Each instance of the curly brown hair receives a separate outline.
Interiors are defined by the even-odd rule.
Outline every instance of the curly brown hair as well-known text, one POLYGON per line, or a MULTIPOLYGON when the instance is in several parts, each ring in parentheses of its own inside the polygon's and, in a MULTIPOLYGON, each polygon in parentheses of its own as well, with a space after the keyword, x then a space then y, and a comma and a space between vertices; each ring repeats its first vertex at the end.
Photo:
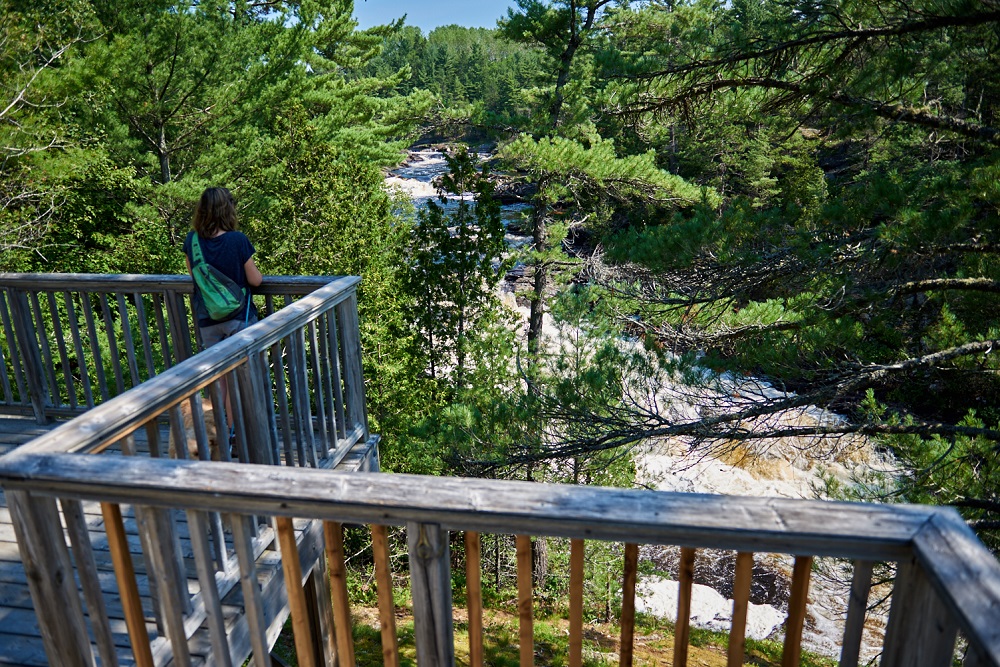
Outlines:
POLYGON ((219 187, 210 187, 204 191, 195 210, 193 220, 193 228, 200 236, 208 238, 214 236, 220 231, 234 231, 238 229, 238 224, 235 201, 227 188, 219 187))

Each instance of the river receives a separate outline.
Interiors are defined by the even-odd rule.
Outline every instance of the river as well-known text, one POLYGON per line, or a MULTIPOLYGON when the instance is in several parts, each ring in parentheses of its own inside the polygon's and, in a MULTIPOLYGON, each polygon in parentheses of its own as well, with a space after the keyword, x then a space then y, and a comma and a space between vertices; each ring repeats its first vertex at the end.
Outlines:
MULTIPOLYGON (((745 450, 716 459, 694 450, 684 438, 654 443, 637 455, 638 482, 664 491, 800 498, 821 498, 826 478, 849 484, 858 468, 877 466, 888 469, 889 463, 881 460, 866 441, 859 439, 830 440, 785 438, 774 442, 762 451, 745 450)), ((805 649, 828 656, 838 656, 849 584, 841 564, 828 559, 818 561, 811 584, 803 642, 805 649)), ((756 639, 780 636, 787 607, 793 558, 780 554, 756 554, 747 635, 756 639)), ((731 595, 734 553, 699 551, 692 602, 692 624, 714 630, 728 630, 732 607, 731 595)), ((678 548, 646 546, 640 556, 674 577, 640 576, 637 588, 637 609, 673 620, 676 614, 678 548)), ((406 162, 386 176, 387 186, 407 195, 418 208, 439 196, 433 181, 448 170, 444 156, 438 149, 411 151, 406 162)), ((531 241, 516 223, 529 207, 525 203, 502 206, 509 248, 516 249, 531 241)), ((813 423, 841 419, 836 415, 812 407, 773 417, 783 423, 813 423)), ((748 391, 760 391, 762 398, 777 391, 758 379, 729 380, 730 391, 745 397, 748 391)), ((516 268, 501 285, 503 301, 527 322, 527 309, 512 298, 513 282, 524 273, 516 268)), ((670 411, 682 416, 697 416, 697 408, 674 396, 663 396, 670 411)), ((880 646, 885 619, 874 614, 865 629, 871 634, 866 646, 880 646)), ((468 193, 443 202, 445 210, 456 207, 460 199, 472 199, 468 193)), ((725 394, 708 398, 716 404, 727 401, 725 394)), ((555 327, 546 326, 542 334, 557 335, 555 327)), ((863 658, 873 657, 873 650, 863 651, 863 658)))

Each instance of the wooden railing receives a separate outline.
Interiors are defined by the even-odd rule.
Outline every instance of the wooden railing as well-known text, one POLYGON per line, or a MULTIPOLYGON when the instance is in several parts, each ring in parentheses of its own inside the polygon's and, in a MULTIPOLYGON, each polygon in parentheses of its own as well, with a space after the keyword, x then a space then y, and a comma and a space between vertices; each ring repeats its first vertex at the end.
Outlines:
MULTIPOLYGON (((812 560, 816 556, 853 560, 854 576, 842 642, 841 665, 857 665, 874 563, 896 563, 896 576, 880 665, 948 666, 953 662, 959 632, 964 638, 964 666, 1000 666, 1000 566, 953 510, 921 506, 890 506, 783 499, 743 498, 476 479, 409 476, 142 458, 84 457, 55 452, 51 444, 35 442, 0 460, 0 481, 9 490, 24 543, 40 581, 34 598, 41 622, 59 623, 60 634, 51 639, 50 655, 64 656, 63 665, 91 665, 90 646, 55 502, 98 501, 111 509, 128 502, 139 508, 185 510, 195 523, 205 511, 227 514, 236 540, 245 544, 238 562, 256 665, 267 665, 267 650, 274 637, 263 619, 261 591, 247 536, 251 515, 269 517, 279 535, 299 665, 354 665, 341 530, 344 522, 368 524, 372 527, 385 665, 399 665, 385 526, 406 526, 418 665, 454 665, 450 531, 465 531, 470 665, 483 665, 482 612, 479 584, 479 534, 517 534, 521 666, 534 663, 530 535, 571 539, 569 665, 582 665, 583 540, 624 542, 621 665, 631 665, 638 544, 681 545, 680 592, 673 665, 686 665, 692 571, 697 548, 737 551, 729 665, 744 664, 744 630, 751 580, 751 553, 793 554, 795 562, 781 664, 798 665, 812 560), (292 518, 322 519, 326 556, 329 587, 303 586, 302 558, 291 535, 292 518)), ((227 665, 225 627, 215 622, 210 660, 227 665)), ((170 633, 176 664, 189 664, 189 651, 180 630, 170 633)), ((107 438, 82 429, 74 432, 78 449, 91 448, 107 438)), ((142 636, 131 635, 137 658, 147 650, 142 636)), ((122 588, 135 587, 127 568, 118 572, 122 588)), ((207 618, 220 617, 217 601, 208 600, 207 618)))
MULTIPOLYGON (((121 358, 96 347, 92 355, 138 384, 112 397, 104 374, 88 372, 71 364, 63 384, 46 379, 46 355, 36 317, 17 326, 19 345, 7 348, 26 378, 34 374, 40 386, 70 391, 94 381, 87 397, 100 395, 105 401, 29 443, 31 451, 55 453, 76 460, 116 460, 131 465, 142 459, 191 458, 247 464, 332 468, 353 453, 352 469, 377 469, 377 439, 370 438, 366 419, 356 292, 358 277, 276 281, 264 289, 268 318, 192 357, 185 314, 168 314, 172 337, 161 328, 155 337, 144 328, 143 293, 136 292, 139 336, 124 335, 126 354, 121 358), (134 372, 137 349, 149 360, 149 379, 134 372), (285 295, 286 307, 275 311, 273 294, 280 289, 285 295), (309 294, 293 301, 291 297, 302 290, 309 294)), ((162 664, 165 653, 185 663, 187 639, 204 622, 222 628, 221 599, 240 582, 240 571, 253 564, 277 537, 312 548, 317 544, 317 526, 285 526, 279 531, 248 516, 226 523, 221 515, 193 503, 185 515, 150 506, 135 506, 130 514, 115 503, 102 503, 103 526, 95 526, 78 499, 61 497, 61 520, 55 504, 10 490, 7 499, 44 637, 71 636, 82 628, 72 566, 65 558, 67 537, 73 549, 76 578, 80 583, 102 665, 118 665, 110 619, 102 596, 93 542, 96 529, 117 575, 124 616, 141 665, 162 664), (149 641, 128 540, 139 537, 146 593, 161 640, 149 641), (49 593, 62 582, 74 590, 53 607, 49 593)), ((106 307, 103 290, 121 290, 128 277, 77 276, 76 292, 51 299, 55 337, 68 330, 78 353, 82 343, 72 324, 81 303, 91 341, 98 340, 90 311, 91 299, 106 307), (68 311, 70 328, 58 322, 68 311)), ((36 311, 32 294, 13 290, 8 282, 6 303, 19 318, 36 311)), ((92 655, 88 642, 68 650, 81 656, 69 659, 63 645, 48 653, 51 664, 76 664, 92 655)), ((42 392, 41 408, 65 408, 66 393, 42 392)), ((15 282, 33 289, 56 280, 53 276, 19 277, 15 282)), ((174 277, 145 278, 142 290, 175 283, 174 277)), ((153 291, 152 303, 181 302, 180 291, 169 292, 159 301, 153 291)), ((268 618, 279 617, 284 598, 269 601, 268 618)), ((307 571, 316 564, 315 552, 302 564, 307 571)), ((134 314, 122 307, 116 314, 121 321, 134 314)))
MULTIPOLYGON (((0 413, 34 415, 41 424, 53 417, 74 416, 145 381, 185 359, 201 347, 197 327, 193 326, 189 301, 194 286, 187 275, 24 274, 0 273, 0 413)), ((311 277, 267 277, 263 285, 254 291, 264 316, 327 284, 331 278, 311 277)))

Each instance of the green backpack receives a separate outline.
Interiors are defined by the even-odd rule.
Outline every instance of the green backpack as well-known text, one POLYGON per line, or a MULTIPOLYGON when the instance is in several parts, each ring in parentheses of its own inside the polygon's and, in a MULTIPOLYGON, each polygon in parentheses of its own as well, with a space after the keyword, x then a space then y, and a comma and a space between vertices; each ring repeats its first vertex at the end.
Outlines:
POLYGON ((193 279, 201 294, 208 315, 212 320, 223 321, 230 319, 247 305, 248 289, 240 287, 230 278, 215 267, 205 262, 197 233, 193 233, 191 246, 192 264, 191 268, 193 279))

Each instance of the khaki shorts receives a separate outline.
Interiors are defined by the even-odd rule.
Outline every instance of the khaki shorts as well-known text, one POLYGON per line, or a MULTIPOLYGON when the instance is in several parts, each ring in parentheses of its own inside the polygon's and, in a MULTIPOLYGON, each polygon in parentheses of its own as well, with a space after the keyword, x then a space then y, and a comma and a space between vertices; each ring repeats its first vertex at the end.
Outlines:
POLYGON ((246 328, 258 322, 256 315, 255 309, 251 308, 249 321, 245 322, 243 318, 239 318, 204 327, 199 327, 203 348, 207 348, 232 336, 246 328))

